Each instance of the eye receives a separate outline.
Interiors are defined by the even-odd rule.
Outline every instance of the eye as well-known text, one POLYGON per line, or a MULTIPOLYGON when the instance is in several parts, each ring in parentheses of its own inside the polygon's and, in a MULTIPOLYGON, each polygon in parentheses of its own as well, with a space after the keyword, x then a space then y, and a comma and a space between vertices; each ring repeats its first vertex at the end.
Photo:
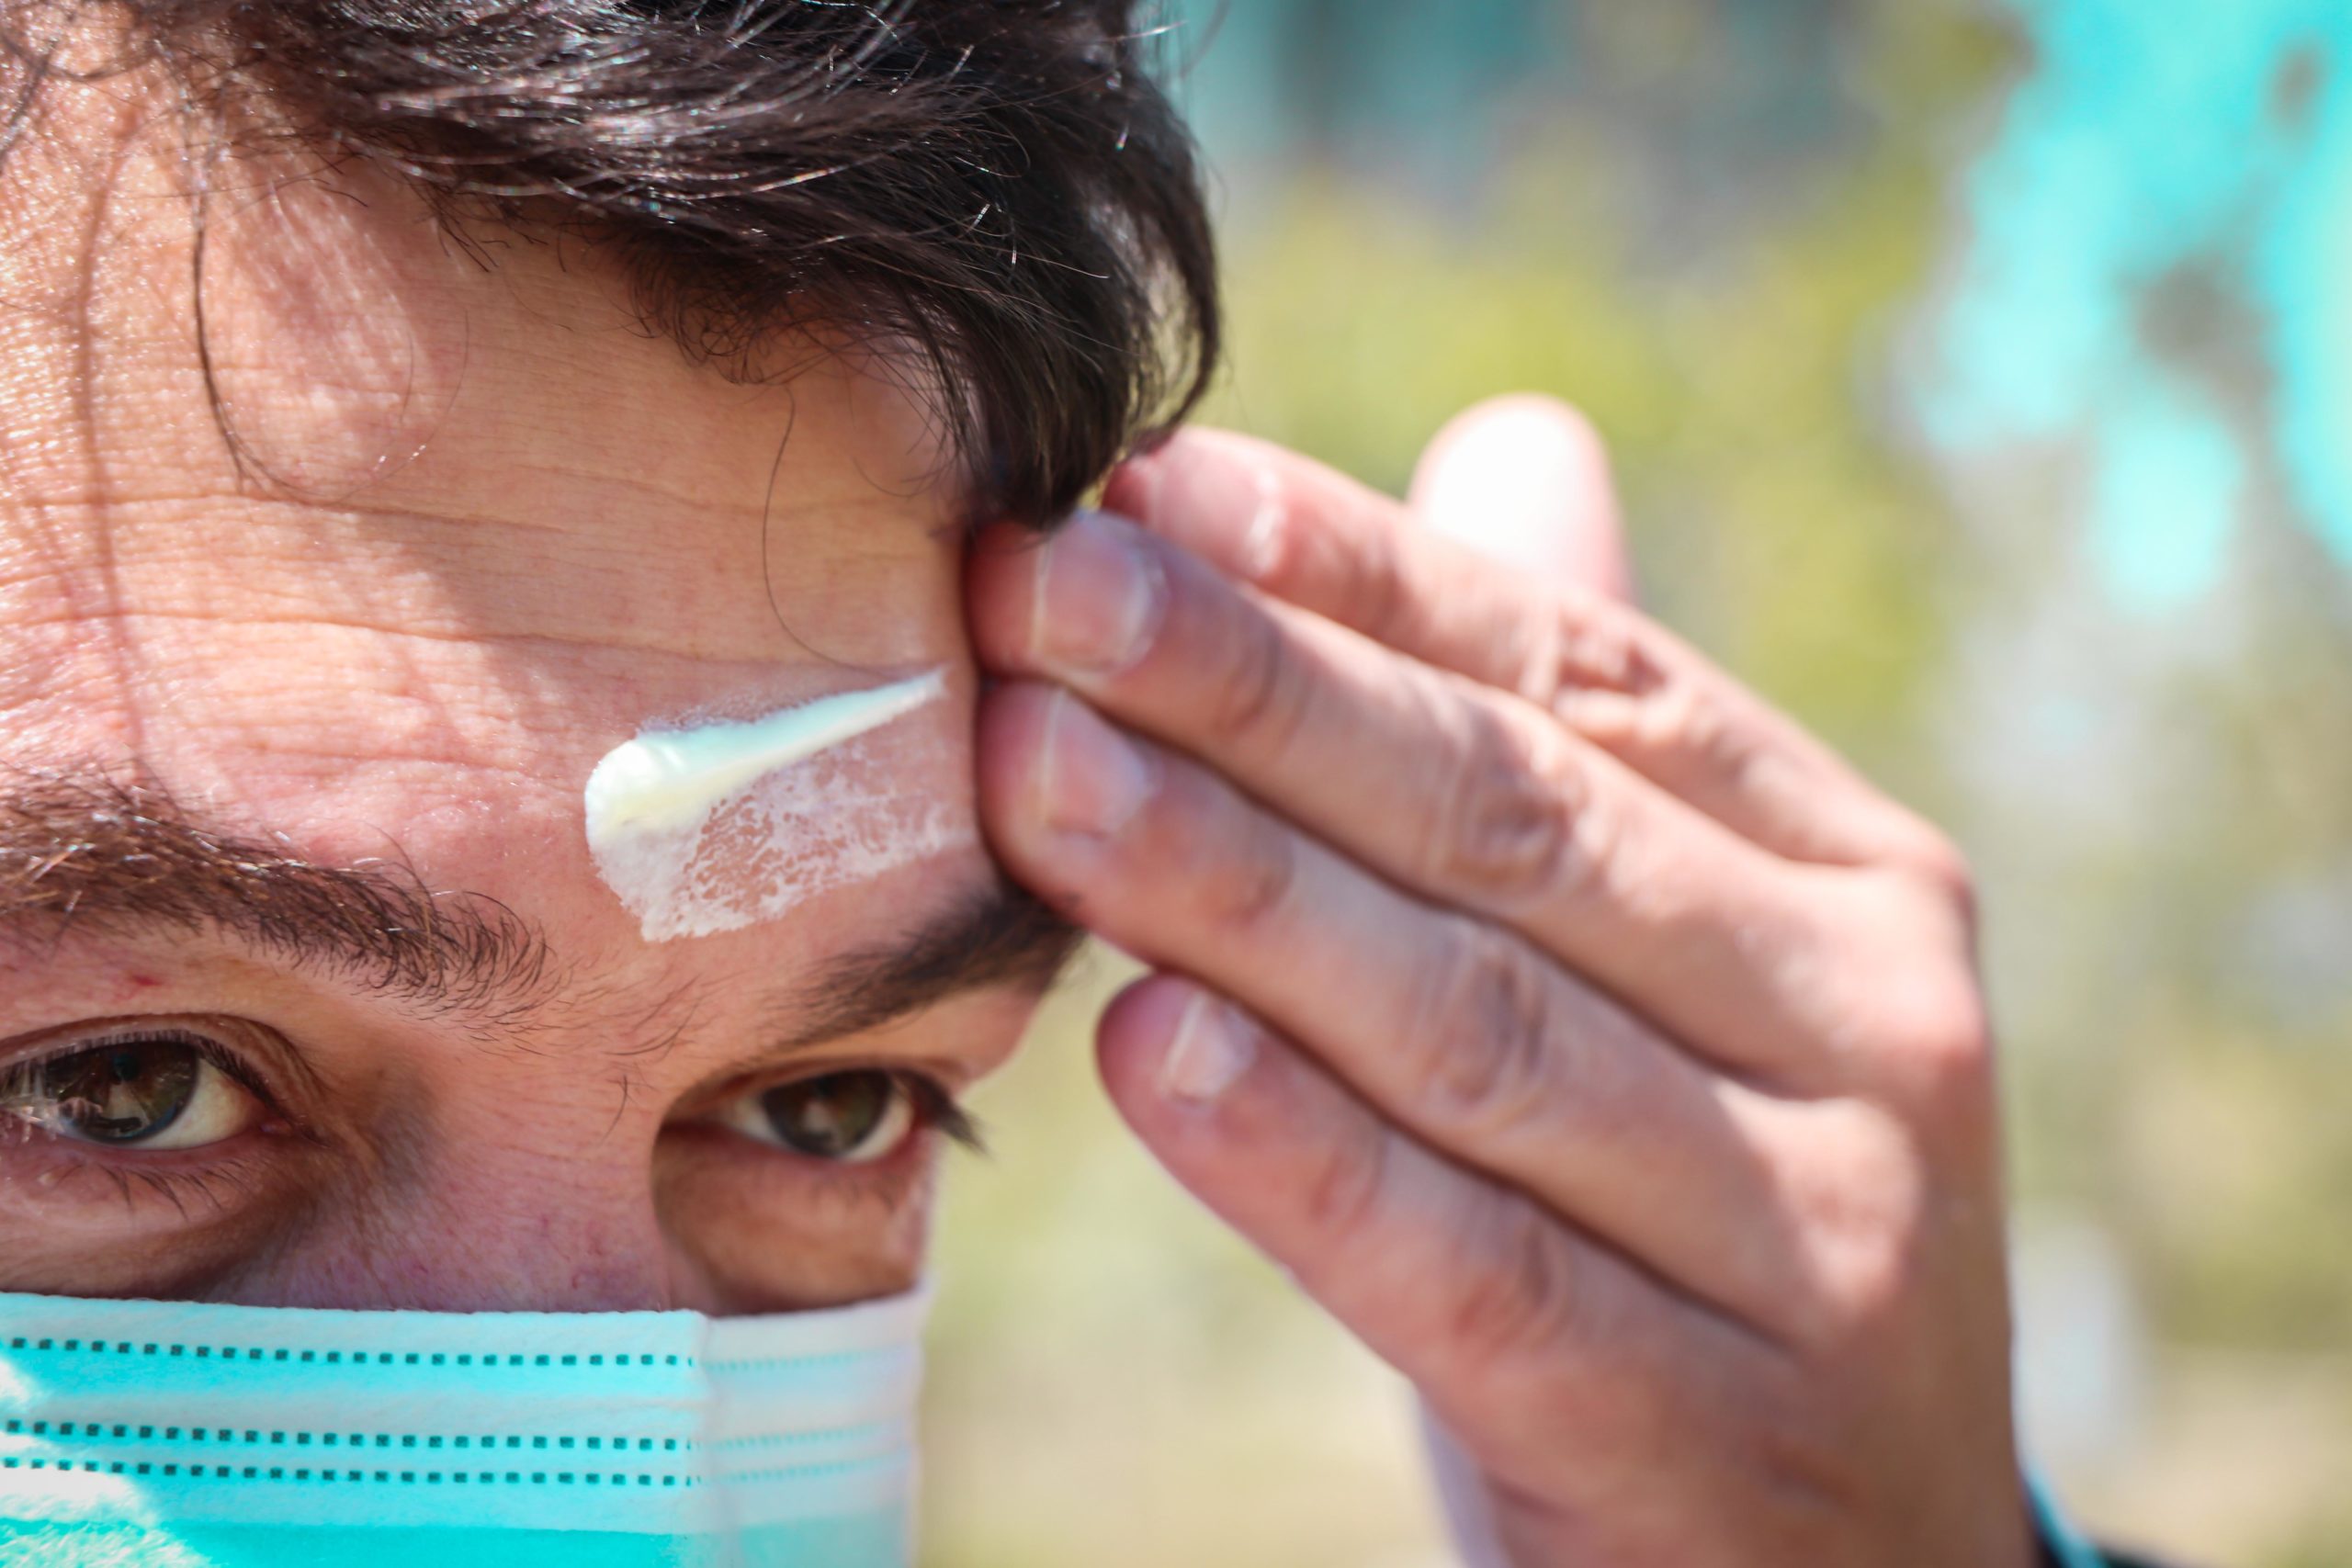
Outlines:
POLYGON ((259 1100, 214 1060, 209 1043, 171 1036, 133 1036, 84 1046, 8 1069, 0 1094, 0 1109, 60 1138, 90 1145, 162 1150, 192 1149, 224 1141, 258 1124, 266 1110, 259 1100))
POLYGON ((904 1145, 921 1124, 920 1089, 893 1072, 878 1069, 857 1069, 830 1073, 741 1095, 722 1108, 717 1118, 721 1123, 759 1141, 777 1145, 811 1157, 843 1164, 865 1164, 886 1158, 904 1145))

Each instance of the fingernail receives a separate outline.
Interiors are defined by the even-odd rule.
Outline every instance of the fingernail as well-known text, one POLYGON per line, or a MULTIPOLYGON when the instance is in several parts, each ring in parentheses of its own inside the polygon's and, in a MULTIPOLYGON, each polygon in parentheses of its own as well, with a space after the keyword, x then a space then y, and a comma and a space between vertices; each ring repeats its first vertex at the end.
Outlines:
POLYGON ((1117 673, 1136 662, 1147 649, 1162 614, 1166 588, 1159 565, 1131 524, 1101 513, 1080 513, 1040 548, 1033 599, 1031 641, 1032 655, 1047 670, 1066 675, 1100 677, 1117 673))
POLYGON ((1151 793, 1156 779, 1151 763, 1142 751, 1068 692, 1056 691, 1046 717, 1040 784, 1043 818, 1047 827, 1061 833, 1098 839, 1109 839, 1126 825, 1151 793))
POLYGON ((1160 1065, 1157 1084, 1163 1099, 1197 1107, 1213 1102, 1248 1071, 1257 1056, 1255 1036, 1231 1007, 1204 992, 1193 993, 1179 1021, 1176 1035, 1160 1065))

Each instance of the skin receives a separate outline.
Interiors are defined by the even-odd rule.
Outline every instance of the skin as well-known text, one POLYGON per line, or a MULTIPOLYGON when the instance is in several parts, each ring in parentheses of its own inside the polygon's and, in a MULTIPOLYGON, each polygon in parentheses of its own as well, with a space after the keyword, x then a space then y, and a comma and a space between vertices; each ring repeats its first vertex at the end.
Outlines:
POLYGON ((721 1126, 745 1091, 826 1067, 885 1065, 961 1088, 1008 1053, 1032 1000, 1017 985, 962 996, 898 1022, 805 1046, 808 977, 988 879, 975 845, 720 938, 648 945, 587 863, 577 791, 597 757, 651 718, 783 703, 944 663, 958 695, 912 723, 892 782, 973 809, 1004 866, 1157 970, 1106 1015, 1100 1051, 1112 1098, 1169 1168, 1419 1386, 1457 1463, 1477 1551, 1512 1564, 2023 1564, 2029 1558, 2009 1425, 1993 1073, 1964 870, 1947 842, 1620 600, 1624 558, 1593 444, 1563 412, 1515 405, 1510 440, 1474 423, 1440 441, 1415 513, 1266 446, 1202 432, 1119 475, 1107 503, 1047 546, 992 533, 961 563, 950 492, 919 413, 850 362, 814 356, 785 385, 734 387, 636 332, 599 257, 488 228, 452 244, 409 197, 360 171, 235 164, 209 205, 204 318, 222 408, 207 400, 188 293, 193 238, 167 107, 118 78, 17 149, 1 188, 0 726, 14 766, 133 768, 235 831, 321 862, 395 861, 425 886, 497 901, 546 937, 551 982, 529 1009, 431 1005, 209 933, 68 924, 0 948, 0 1053, 16 1061, 131 1018, 190 1023, 253 1058, 281 1100, 222 1142, 123 1171, 34 1128, 0 1143, 0 1286, 307 1305, 754 1310, 841 1303, 905 1288, 919 1269, 930 1139, 854 1169, 795 1156, 721 1126), (977 701, 965 608, 970 645, 1004 682, 977 701))
POLYGON ((825 1163, 726 1129, 726 1115, 764 1087, 834 1068, 883 1067, 961 1090, 1009 1054, 1033 1004, 1034 982, 961 994, 911 1018, 808 1045, 808 987, 832 959, 882 946, 996 877, 974 833, 958 848, 721 937, 650 945, 594 873, 582 835, 580 789, 597 759, 648 722, 706 709, 749 713, 947 665, 951 697, 902 722, 870 766, 971 819, 971 661, 960 611, 953 488, 920 410, 852 361, 786 344, 807 362, 785 385, 737 386, 635 326, 623 283, 594 251, 478 225, 454 243, 410 194, 360 168, 235 160, 217 172, 205 261, 205 317, 223 410, 206 399, 190 309, 191 211, 173 115, 123 77, 98 92, 56 92, 0 189, 0 727, 10 772, 96 767, 152 781, 208 824, 318 863, 390 864, 450 897, 502 905, 545 939, 548 976, 526 1007, 417 998, 204 931, 18 921, 0 945, 0 1060, 21 1062, 128 1020, 190 1027, 248 1061, 277 1100, 227 1139, 190 1151, 92 1150, 14 1120, 0 1145, 0 1288, 347 1307, 768 1310, 839 1303, 907 1289, 919 1274, 935 1135, 861 1166, 825 1163))
POLYGON ((2011 1430, 1995 1081, 1966 869, 1949 842, 1623 599, 1626 559, 1599 444, 1560 406, 1517 399, 1472 412, 1438 440, 1407 507, 1261 442, 1197 431, 1119 476, 1106 504, 1040 550, 1004 534, 981 542, 969 587, 983 660, 1005 678, 980 714, 983 818, 1000 854, 1026 882, 1155 969, 1113 1005, 1100 1028, 1101 1072, 1120 1111, 1172 1173, 1420 1389, 1475 1561, 1601 1568, 1911 1563, 1993 1568, 2032 1562, 2011 1430))

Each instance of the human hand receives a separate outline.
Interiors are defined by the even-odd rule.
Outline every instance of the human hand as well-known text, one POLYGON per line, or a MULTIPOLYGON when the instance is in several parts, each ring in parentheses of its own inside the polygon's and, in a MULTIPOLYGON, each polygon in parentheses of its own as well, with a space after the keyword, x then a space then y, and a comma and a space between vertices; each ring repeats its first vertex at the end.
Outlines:
POLYGON ((975 642, 1002 682, 983 703, 978 759, 983 819, 1004 865, 1067 913, 1154 967, 1103 1018, 1101 1069, 1122 1114, 1171 1172, 1414 1383, 1471 1466, 1502 1560, 1528 1565, 2022 1565, 2032 1560, 2011 1430, 1995 1082, 1966 869, 1948 841, 1609 590, 1624 576, 1604 470, 1570 414, 1553 407, 1530 435, 1498 441, 1495 419, 1530 422, 1523 399, 1456 423, 1419 485, 1429 519, 1281 449, 1227 434, 1192 432, 1116 476, 1105 505, 1044 545, 1003 528, 976 543, 968 580, 975 642), (1532 497, 1550 512, 1509 566, 1452 539, 1532 497))

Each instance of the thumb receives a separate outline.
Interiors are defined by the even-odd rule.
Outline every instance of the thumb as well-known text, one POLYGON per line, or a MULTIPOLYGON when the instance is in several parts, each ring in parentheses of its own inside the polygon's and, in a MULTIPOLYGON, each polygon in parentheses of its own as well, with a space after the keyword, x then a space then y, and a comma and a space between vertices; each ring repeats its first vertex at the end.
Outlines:
POLYGON ((1538 394, 1516 394, 1488 400, 1454 417, 1432 440, 1417 467, 1408 500, 1413 512, 1430 528, 1505 565, 1555 581, 1573 581, 1623 600, 1633 595, 1632 572, 1606 453, 1591 425, 1567 404, 1538 394))

